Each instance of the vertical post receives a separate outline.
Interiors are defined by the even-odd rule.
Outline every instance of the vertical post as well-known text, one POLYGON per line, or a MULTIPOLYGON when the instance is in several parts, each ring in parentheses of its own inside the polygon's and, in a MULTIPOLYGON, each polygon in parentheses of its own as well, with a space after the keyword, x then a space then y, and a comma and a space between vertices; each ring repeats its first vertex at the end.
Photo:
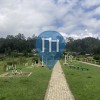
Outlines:
POLYGON ((66 54, 65 56, 65 65, 66 63, 66 54))
POLYGON ((57 38, 57 52, 59 52, 59 40, 57 38))
POLYGON ((67 63, 66 60, 67 56, 65 54, 65 60, 64 65, 68 64, 67 63))
POLYGON ((73 58, 72 54, 70 60, 71 58, 71 63, 73 59, 73 58))
POLYGON ((42 66, 44 66, 43 63, 43 55, 42 58, 42 66))
POLYGON ((40 64, 40 58, 38 58, 38 67, 40 64))
POLYGON ((44 38, 42 38, 42 52, 44 52, 44 38))
POLYGON ((49 38, 49 52, 51 52, 51 38, 49 38))

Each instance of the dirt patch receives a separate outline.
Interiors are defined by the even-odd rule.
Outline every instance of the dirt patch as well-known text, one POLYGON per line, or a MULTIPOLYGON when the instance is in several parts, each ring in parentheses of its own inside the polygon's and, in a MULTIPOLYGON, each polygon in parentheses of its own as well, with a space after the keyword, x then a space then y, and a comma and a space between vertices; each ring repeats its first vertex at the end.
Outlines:
POLYGON ((14 73, 8 72, 10 73, 5 73, 0 75, 0 77, 20 77, 25 76, 29 76, 33 73, 31 72, 26 72, 18 73, 14 73))

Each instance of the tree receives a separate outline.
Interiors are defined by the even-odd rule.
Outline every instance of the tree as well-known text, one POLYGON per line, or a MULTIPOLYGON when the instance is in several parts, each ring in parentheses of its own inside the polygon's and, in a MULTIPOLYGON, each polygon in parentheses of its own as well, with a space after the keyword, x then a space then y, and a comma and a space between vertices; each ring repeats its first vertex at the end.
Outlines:
POLYGON ((21 40, 25 40, 25 38, 24 34, 19 33, 19 34, 15 36, 16 39, 21 40))

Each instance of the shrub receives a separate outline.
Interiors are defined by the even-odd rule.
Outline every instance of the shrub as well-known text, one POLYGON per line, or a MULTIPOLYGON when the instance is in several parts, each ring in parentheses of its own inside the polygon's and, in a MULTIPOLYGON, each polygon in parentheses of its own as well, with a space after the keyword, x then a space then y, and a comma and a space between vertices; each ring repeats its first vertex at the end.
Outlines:
POLYGON ((9 61, 8 60, 7 65, 13 65, 17 64, 17 61, 9 61))
POLYGON ((95 55, 93 58, 96 60, 100 60, 100 55, 95 55))
POLYGON ((23 63, 27 62, 26 58, 24 57, 20 57, 19 59, 19 63, 23 63))
POLYGON ((0 56, 0 61, 3 61, 5 58, 5 56, 1 55, 0 56))
POLYGON ((36 63, 34 62, 38 63, 38 58, 37 57, 33 57, 32 60, 33 63, 36 63))

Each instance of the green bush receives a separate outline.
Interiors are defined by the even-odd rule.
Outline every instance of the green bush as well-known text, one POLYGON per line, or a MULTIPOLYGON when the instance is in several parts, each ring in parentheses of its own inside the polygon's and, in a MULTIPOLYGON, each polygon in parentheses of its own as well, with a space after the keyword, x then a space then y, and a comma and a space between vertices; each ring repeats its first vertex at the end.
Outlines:
POLYGON ((96 60, 100 60, 100 55, 95 55, 93 58, 96 60))
POLYGON ((19 59, 19 63, 23 63, 27 62, 26 58, 24 57, 20 57, 19 59))
POLYGON ((9 61, 8 60, 7 65, 13 65, 17 64, 17 61, 9 61))
POLYGON ((37 57, 33 57, 32 60, 33 63, 36 63, 34 62, 38 63, 38 58, 37 57))
POLYGON ((28 57, 33 57, 33 54, 32 53, 28 53, 28 57))
POLYGON ((0 56, 0 61, 3 61, 5 58, 5 56, 1 55, 0 56))

